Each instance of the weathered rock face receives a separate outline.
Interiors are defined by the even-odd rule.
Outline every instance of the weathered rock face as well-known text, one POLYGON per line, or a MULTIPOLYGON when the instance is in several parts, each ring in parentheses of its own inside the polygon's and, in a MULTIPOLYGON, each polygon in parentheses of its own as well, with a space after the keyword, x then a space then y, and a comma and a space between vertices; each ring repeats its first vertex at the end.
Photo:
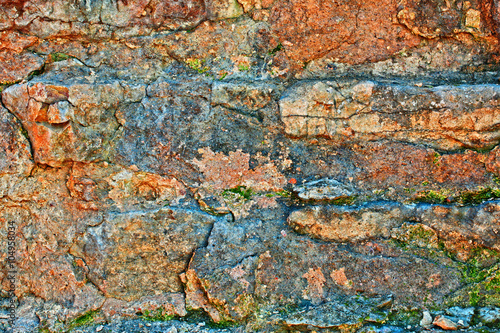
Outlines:
POLYGON ((83 238, 77 240, 70 250, 71 254, 85 261, 89 270, 89 279, 108 297, 130 301, 145 296, 155 295, 162 292, 178 292, 182 291, 178 275, 185 270, 193 250, 203 244, 215 220, 212 216, 197 212, 173 210, 168 208, 145 213, 133 212, 107 216, 99 226, 89 228, 83 238))
POLYGON ((333 300, 339 295, 352 295, 359 291, 371 296, 393 294, 397 305, 410 304, 414 306, 424 301, 425 296, 437 302, 445 295, 459 286, 459 275, 456 269, 435 264, 429 261, 405 255, 398 249, 366 242, 359 248, 352 249, 341 244, 316 242, 310 238, 298 237, 287 228, 283 221, 277 224, 275 215, 267 213, 267 220, 246 219, 244 225, 217 221, 211 234, 207 247, 196 251, 187 271, 183 278, 189 286, 186 290, 188 306, 205 309, 214 320, 228 319, 239 320, 249 316, 255 308, 267 304, 307 303, 318 304, 333 300), (404 280, 413 282, 407 287, 411 290, 399 290, 395 286, 404 280), (409 292, 414 296, 411 300, 406 298, 409 292), (218 267, 214 272, 212 267, 215 263, 218 267))
POLYGON ((307 62, 313 59, 325 56, 331 58, 337 58, 343 62, 356 63, 370 62, 384 59, 406 47, 412 47, 418 45, 420 38, 401 26, 395 19, 398 4, 394 1, 329 1, 323 2, 312 0, 298 1, 281 1, 272 7, 270 19, 274 31, 285 44, 287 54, 294 61, 307 62))
POLYGON ((451 87, 447 86, 440 86, 429 89, 412 86, 384 85, 369 81, 354 82, 320 81, 320 82, 301 84, 290 89, 280 101, 281 118, 285 125, 285 132, 292 137, 327 137, 337 144, 349 141, 362 141, 388 138, 394 140, 425 144, 443 150, 451 150, 461 148, 480 148, 491 147, 497 144, 500 137, 499 129, 500 119, 499 105, 500 91, 498 85, 483 85, 451 87))
MULTIPOLYGON (((468 248, 470 243, 480 244, 489 248, 498 249, 498 226, 500 207, 497 201, 477 207, 452 207, 425 204, 413 205, 391 204, 374 204, 358 207, 312 206, 292 212, 288 218, 289 225, 296 231, 324 240, 340 242, 356 241, 382 237, 386 238, 392 236, 399 240, 398 229, 405 221, 416 223, 413 228, 421 229, 430 236, 435 233, 442 240, 449 243, 449 247, 457 250, 463 247, 468 248)), ((410 236, 403 241, 412 241, 410 236)), ((408 224, 402 229, 409 229, 408 224)))
POLYGON ((98 160, 103 152, 103 144, 109 143, 110 136, 119 125, 111 112, 106 112, 106 106, 109 110, 110 105, 117 102, 119 85, 99 87, 79 87, 82 89, 76 95, 66 87, 53 85, 36 84, 32 86, 24 85, 17 85, 5 91, 5 104, 23 123, 29 134, 33 147, 34 157, 36 162, 53 166, 60 166, 67 161, 75 161, 80 162, 98 160), (94 96, 99 98, 92 100, 79 98, 87 90, 91 90, 86 97, 94 96), (109 95, 101 94, 102 90, 107 91, 109 95))
POLYGON ((400 5, 400 9, 397 15, 399 22, 407 26, 414 33, 423 37, 432 38, 447 36, 448 37, 465 32, 480 37, 492 36, 494 25, 491 23, 493 18, 490 11, 492 3, 487 1, 471 1, 467 2, 453 1, 446 2, 434 1, 403 1, 400 5))
POLYGON ((500 168, 499 1, 450 1, 254 0, 90 0, 82 1, 0 1, 0 281, 0 330, 20 332, 59 331, 134 331, 139 324, 145 331, 234 332, 342 331, 383 332, 435 327, 468 329, 472 324, 498 326, 500 247, 500 168), (224 330, 203 326, 202 320, 229 326, 224 330), (147 327, 142 320, 163 321, 147 327), (13 310, 17 317, 14 323, 8 321, 13 310))
POLYGON ((0 159, 0 171, 2 175, 13 175, 17 174, 28 175, 33 167, 34 166, 31 158, 30 143, 23 135, 23 129, 15 117, 8 113, 8 111, 2 107, 0 110, 0 129, 2 136, 0 139, 1 152, 0 159))

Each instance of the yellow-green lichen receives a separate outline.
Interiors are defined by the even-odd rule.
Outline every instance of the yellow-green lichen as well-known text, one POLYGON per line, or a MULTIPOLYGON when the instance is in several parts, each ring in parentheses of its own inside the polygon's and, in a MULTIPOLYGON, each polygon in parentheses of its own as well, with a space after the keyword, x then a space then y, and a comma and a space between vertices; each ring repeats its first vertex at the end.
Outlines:
MULTIPOLYGON (((453 194, 451 189, 430 190, 422 191, 417 193, 413 200, 415 202, 420 202, 434 204, 456 204, 465 206, 478 205, 486 201, 493 199, 500 199, 500 189, 488 187, 472 191, 460 191, 462 192, 455 191, 453 194)), ((408 189, 407 192, 412 193, 408 189)))
POLYGON ((329 201, 330 204, 335 205, 353 205, 356 201, 357 196, 343 196, 329 201))
POLYGON ((194 58, 191 58, 186 60, 186 64, 192 69, 196 71, 201 74, 202 74, 208 71, 210 69, 206 66, 204 66, 205 62, 205 60, 202 60, 194 58))
POLYGON ((398 326, 415 325, 419 323, 422 317, 421 310, 413 309, 409 309, 411 310, 406 310, 392 311, 389 315, 387 319, 387 323, 398 326))
POLYGON ((441 155, 439 153, 435 152, 434 151, 432 163, 436 166, 439 167, 440 165, 441 155))
POLYGON ((292 194, 290 191, 286 190, 281 190, 279 191, 272 192, 270 193, 266 193, 265 196, 267 197, 271 197, 280 196, 286 198, 290 198, 292 194))
POLYGON ((436 232, 431 228, 422 224, 416 224, 404 223, 400 228, 394 229, 391 236, 404 244, 418 247, 422 248, 437 249, 439 248, 439 240, 436 232))
POLYGON ((456 200, 459 203, 465 205, 473 205, 480 204, 485 201, 492 199, 500 198, 500 189, 484 188, 476 191, 472 191, 462 192, 456 200))
POLYGON ((238 70, 241 72, 242 71, 248 71, 250 69, 249 65, 244 63, 240 63, 238 66, 238 70))

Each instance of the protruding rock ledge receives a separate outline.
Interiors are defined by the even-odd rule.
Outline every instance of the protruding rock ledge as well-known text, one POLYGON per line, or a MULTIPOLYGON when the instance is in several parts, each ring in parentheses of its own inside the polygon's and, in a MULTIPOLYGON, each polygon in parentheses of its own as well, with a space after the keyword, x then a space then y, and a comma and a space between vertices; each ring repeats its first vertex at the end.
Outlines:
POLYGON ((441 150, 454 150, 462 148, 473 148, 480 149, 495 146, 500 140, 500 85, 489 84, 429 87, 379 83, 372 81, 358 81, 354 80, 340 81, 331 80, 299 83, 288 90, 280 100, 281 118, 285 125, 285 132, 291 137, 325 137, 336 143, 388 139, 428 145, 441 150))
MULTIPOLYGON (((374 203, 356 207, 328 206, 311 206, 292 212, 288 218, 289 225, 296 231, 329 241, 345 242, 356 241, 372 238, 391 236, 392 230, 406 222, 418 223, 431 228, 441 237, 445 239, 452 238, 457 242, 466 241, 500 250, 499 227, 500 201, 490 201, 478 206, 470 207, 462 207, 424 204, 412 205, 396 203, 374 203)), ((399 233, 393 237, 398 238, 399 233)))

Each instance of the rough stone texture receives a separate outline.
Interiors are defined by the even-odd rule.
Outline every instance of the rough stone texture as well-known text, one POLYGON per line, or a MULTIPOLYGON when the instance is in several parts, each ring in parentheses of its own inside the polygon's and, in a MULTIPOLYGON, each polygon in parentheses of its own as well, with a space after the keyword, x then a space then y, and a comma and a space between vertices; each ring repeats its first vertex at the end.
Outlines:
POLYGON ((341 329, 346 326, 361 326, 364 321, 373 322, 384 322, 387 318, 388 312, 383 310, 384 307, 389 307, 391 303, 391 298, 385 298, 364 299, 360 297, 355 297, 342 300, 338 300, 322 304, 314 309, 293 315, 285 319, 286 325, 292 327, 307 327, 328 328, 341 329))
POLYGON ((500 320, 500 312, 498 308, 483 308, 482 310, 481 308, 479 315, 479 319, 483 322, 489 324, 497 322, 500 320))
POLYGON ((500 91, 496 85, 461 86, 457 87, 439 86, 431 88, 378 84, 371 81, 352 82, 321 81, 319 82, 300 84, 290 89, 280 100, 281 119, 285 124, 285 132, 292 137, 326 137, 337 143, 349 141, 362 141, 389 138, 395 140, 427 144, 435 148, 446 150, 462 148, 483 148, 497 145, 499 138, 498 126, 500 122, 498 104, 500 91))
POLYGON ((332 179, 323 179, 315 181, 309 182, 298 186, 294 186, 294 192, 296 192, 298 197, 303 200, 332 200, 354 196, 356 192, 353 188, 349 186, 332 179))
POLYGON ((22 128, 17 120, 4 108, 0 106, 0 134, 1 132, 0 143, 1 150, 0 157, 0 175, 13 174, 22 174, 26 176, 29 175, 34 166, 31 155, 30 144, 28 140, 23 135, 22 128))
POLYGON ((89 269, 88 278, 108 297, 122 299, 127 301, 136 300, 141 297, 163 292, 181 292, 182 288, 178 276, 185 268, 190 258, 192 251, 203 244, 215 220, 212 216, 196 212, 165 208, 151 212, 131 212, 120 214, 112 214, 104 218, 103 223, 98 226, 87 229, 85 236, 77 240, 70 250, 71 255, 83 259, 89 269))
POLYGON ((86 1, 0 0, 0 305, 0 330, 7 332, 10 300, 15 301, 17 318, 13 332, 90 332, 113 331, 148 332, 283 332, 292 331, 399 332, 421 329, 422 311, 430 311, 426 325, 431 330, 456 327, 467 331, 498 327, 500 248, 498 236, 500 216, 500 151, 499 66, 500 6, 498 0, 406 0, 402 1, 314 0, 90 0, 86 1), (11 288, 11 255, 15 255, 15 292, 11 288), (379 300, 392 296, 380 309, 379 300))
POLYGON ((385 205, 381 207, 370 207, 366 209, 346 209, 334 207, 321 207, 323 206, 310 207, 293 212, 288 218, 288 222, 293 229, 299 232, 310 234, 322 239, 341 242, 354 241, 378 237, 388 237, 391 229, 406 219, 403 207, 397 206, 392 207, 385 205))
POLYGON ((447 317, 445 316, 438 316, 434 319, 433 323, 434 325, 439 327, 445 330, 457 330, 458 326, 457 323, 456 323, 447 317))
POLYGON ((71 196, 80 200, 82 209, 111 209, 128 210, 136 208, 155 208, 178 202, 186 196, 186 189, 184 185, 174 178, 163 177, 153 173, 137 171, 134 167, 126 168, 116 165, 110 165, 104 162, 91 164, 77 163, 73 164, 66 184, 71 196))
POLYGON ((297 210, 291 213, 287 220, 289 224, 294 230, 321 239, 340 242, 356 241, 381 237, 389 237, 392 229, 392 237, 408 243, 414 243, 418 246, 438 247, 438 236, 448 244, 450 249, 467 252, 467 242, 483 245, 498 250, 498 227, 500 208, 498 200, 478 207, 450 207, 438 205, 404 205, 391 203, 366 205, 359 207, 313 206, 297 210), (419 222, 416 224, 403 224, 404 221, 419 222))
POLYGON ((17 82, 21 80, 26 77, 33 72, 40 69, 43 65, 43 61, 40 57, 28 53, 19 55, 12 54, 12 51, 0 51, 0 60, 2 63, 2 68, 0 68, 0 83, 4 84, 17 82))
POLYGON ((406 47, 418 45, 420 39, 401 27, 395 19, 397 5, 396 1, 331 1, 321 2, 313 0, 281 1, 272 7, 270 21, 275 32, 285 44, 286 51, 292 60, 304 62, 324 56, 341 60, 342 62, 359 63, 382 60, 406 47))
POLYGON ((0 31, 0 61, 2 65, 0 68, 0 84, 11 83, 18 82, 33 72, 40 69, 43 65, 43 59, 35 54, 27 53, 23 53, 23 50, 35 44, 38 40, 36 37, 23 35, 15 31, 0 31))
POLYGON ((414 33, 423 37, 430 38, 434 38, 444 36, 453 36, 462 32, 466 32, 479 37, 483 37, 492 35, 491 14, 483 9, 487 8, 491 10, 491 3, 484 1, 471 1, 467 2, 453 1, 446 2, 432 1, 420 1, 403 1, 400 5, 397 16, 400 23, 404 24, 414 33))
POLYGON ((17 85, 7 89, 3 92, 5 104, 22 122, 28 133, 33 146, 34 156, 36 162, 53 166, 60 166, 67 161, 89 161, 98 160, 103 152, 103 146, 119 125, 111 112, 105 112, 113 104, 118 103, 120 85, 89 86, 81 86, 77 93, 63 86, 37 84, 31 85, 17 85))
POLYGON ((109 320, 117 319, 125 317, 135 317, 138 312, 146 313, 148 311, 154 313, 161 309, 170 315, 184 316, 187 314, 185 306, 185 301, 183 293, 164 293, 159 295, 142 297, 135 301, 128 302, 123 300, 112 298, 107 298, 101 308, 106 319, 109 320))
POLYGON ((474 315, 475 309, 471 307, 469 308, 452 307, 446 310, 446 314, 450 320, 451 320, 456 323, 458 328, 469 328, 471 325, 471 321, 474 315))
MULTIPOLYGON (((393 293, 397 307, 403 304, 421 304, 426 297, 438 302, 443 295, 450 291, 449 287, 459 285, 457 271, 428 261, 403 255, 399 257, 391 251, 399 251, 391 247, 368 251, 364 247, 354 250, 338 244, 317 242, 307 238, 299 237, 289 230, 283 220, 276 226, 276 213, 270 213, 268 208, 267 219, 256 219, 250 216, 236 224, 223 220, 216 223, 205 248, 197 250, 186 273, 182 278, 186 283, 187 303, 189 307, 205 309, 214 320, 240 320, 249 316, 252 308, 281 305, 293 302, 299 304, 310 302, 314 304, 321 304, 340 295, 351 295, 361 291, 369 295, 385 295, 393 293), (410 290, 400 290, 396 287, 400 282, 412 280, 410 290), (211 268, 214 264, 219 268, 215 271, 211 268), (407 299, 408 292, 415 296, 407 299)), ((373 244, 365 246, 371 248, 373 244)))

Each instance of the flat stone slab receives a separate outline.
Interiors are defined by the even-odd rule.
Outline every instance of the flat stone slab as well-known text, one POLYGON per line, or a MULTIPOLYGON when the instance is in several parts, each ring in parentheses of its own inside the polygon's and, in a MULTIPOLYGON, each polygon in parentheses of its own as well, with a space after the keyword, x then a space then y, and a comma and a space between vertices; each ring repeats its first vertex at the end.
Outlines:
POLYGON ((391 297, 386 297, 366 298, 359 296, 345 297, 320 305, 308 310, 294 314, 284 320, 286 326, 311 326, 319 328, 337 328, 349 326, 358 326, 365 322, 383 322, 387 317, 389 313, 387 309, 392 302, 391 297))

